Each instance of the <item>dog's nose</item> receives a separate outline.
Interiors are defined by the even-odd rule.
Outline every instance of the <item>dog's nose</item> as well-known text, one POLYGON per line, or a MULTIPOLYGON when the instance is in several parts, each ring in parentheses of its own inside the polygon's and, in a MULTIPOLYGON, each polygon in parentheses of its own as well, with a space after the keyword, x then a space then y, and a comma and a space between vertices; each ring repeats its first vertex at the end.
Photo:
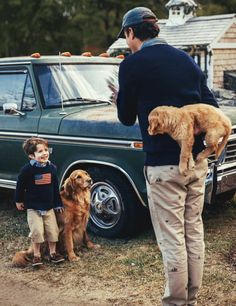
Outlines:
POLYGON ((87 181, 91 186, 93 183, 92 179, 88 179, 87 181))

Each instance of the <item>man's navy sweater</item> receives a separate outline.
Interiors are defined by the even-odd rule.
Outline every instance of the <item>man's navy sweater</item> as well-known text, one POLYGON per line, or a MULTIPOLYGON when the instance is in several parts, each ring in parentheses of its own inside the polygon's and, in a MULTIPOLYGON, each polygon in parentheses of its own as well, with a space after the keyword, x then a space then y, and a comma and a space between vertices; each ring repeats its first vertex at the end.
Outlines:
MULTIPOLYGON (((125 125, 129 126, 134 124, 138 115, 143 142, 143 148, 146 153, 146 165, 154 166, 159 165, 179 165, 180 146, 167 134, 152 136, 148 135, 148 116, 151 110, 158 106, 166 105, 169 106, 181 107, 188 104, 199 103, 205 103, 213 106, 218 107, 216 100, 206 85, 205 75, 191 57, 184 52, 166 44, 155 44, 157 45, 148 46, 129 56, 121 63, 119 73, 119 89, 117 101, 118 115, 119 120, 125 125)), ((197 136, 195 140, 193 151, 194 155, 200 152, 204 148, 202 136, 197 136)))
POLYGON ((49 210, 53 208, 59 207, 63 207, 59 192, 59 187, 57 175, 56 171, 56 167, 52 163, 48 163, 45 167, 37 167, 36 165, 32 165, 28 163, 21 169, 18 177, 15 195, 15 202, 23 202, 26 209, 45 210, 49 210))

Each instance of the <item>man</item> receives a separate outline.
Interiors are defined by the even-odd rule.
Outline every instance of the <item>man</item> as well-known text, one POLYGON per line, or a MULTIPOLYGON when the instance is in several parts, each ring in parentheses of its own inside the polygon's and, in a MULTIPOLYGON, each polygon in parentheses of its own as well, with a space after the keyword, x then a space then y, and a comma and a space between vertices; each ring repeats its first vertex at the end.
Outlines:
MULTIPOLYGON (((159 29, 156 16, 150 9, 143 7, 137 7, 124 14, 122 28, 118 37, 124 37, 133 54, 127 57, 120 65, 119 78, 119 90, 117 99, 118 117, 123 124, 128 126, 133 125, 138 117, 143 141, 143 148, 146 153, 146 157, 144 171, 146 180, 150 211, 153 225, 158 244, 162 254, 166 278, 166 287, 162 301, 162 305, 196 305, 198 292, 202 282, 204 255, 203 225, 201 216, 204 199, 204 184, 207 171, 207 160, 196 164, 195 169, 189 172, 186 176, 180 175, 178 168, 180 149, 179 145, 166 134, 153 136, 148 135, 148 113, 157 106, 166 105, 181 107, 187 104, 198 103, 205 103, 218 107, 216 100, 206 85, 204 74, 189 55, 169 45, 162 39, 158 38, 159 29)), ((202 134, 195 137, 193 152, 194 157, 204 148, 202 134)))

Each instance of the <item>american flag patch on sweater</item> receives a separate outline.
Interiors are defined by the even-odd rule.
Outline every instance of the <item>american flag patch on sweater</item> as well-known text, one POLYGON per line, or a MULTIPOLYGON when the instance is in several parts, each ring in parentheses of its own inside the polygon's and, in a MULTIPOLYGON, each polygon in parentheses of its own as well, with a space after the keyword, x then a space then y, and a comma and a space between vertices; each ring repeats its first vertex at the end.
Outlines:
POLYGON ((43 174, 39 174, 35 175, 35 184, 38 185, 50 184, 51 182, 51 173, 47 173, 43 174))

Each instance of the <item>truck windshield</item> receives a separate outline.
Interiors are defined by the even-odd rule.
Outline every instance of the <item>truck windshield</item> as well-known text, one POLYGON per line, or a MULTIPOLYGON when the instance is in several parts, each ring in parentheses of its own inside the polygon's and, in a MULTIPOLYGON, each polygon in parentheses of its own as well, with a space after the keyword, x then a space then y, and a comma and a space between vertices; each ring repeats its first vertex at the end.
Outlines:
POLYGON ((61 65, 57 64, 52 64, 48 65, 36 65, 34 68, 38 79, 42 95, 44 99, 45 108, 61 106, 62 101, 65 106, 70 106, 75 104, 104 102, 113 103, 115 102, 117 87, 118 89, 118 70, 119 66, 114 64, 65 64, 61 65))

